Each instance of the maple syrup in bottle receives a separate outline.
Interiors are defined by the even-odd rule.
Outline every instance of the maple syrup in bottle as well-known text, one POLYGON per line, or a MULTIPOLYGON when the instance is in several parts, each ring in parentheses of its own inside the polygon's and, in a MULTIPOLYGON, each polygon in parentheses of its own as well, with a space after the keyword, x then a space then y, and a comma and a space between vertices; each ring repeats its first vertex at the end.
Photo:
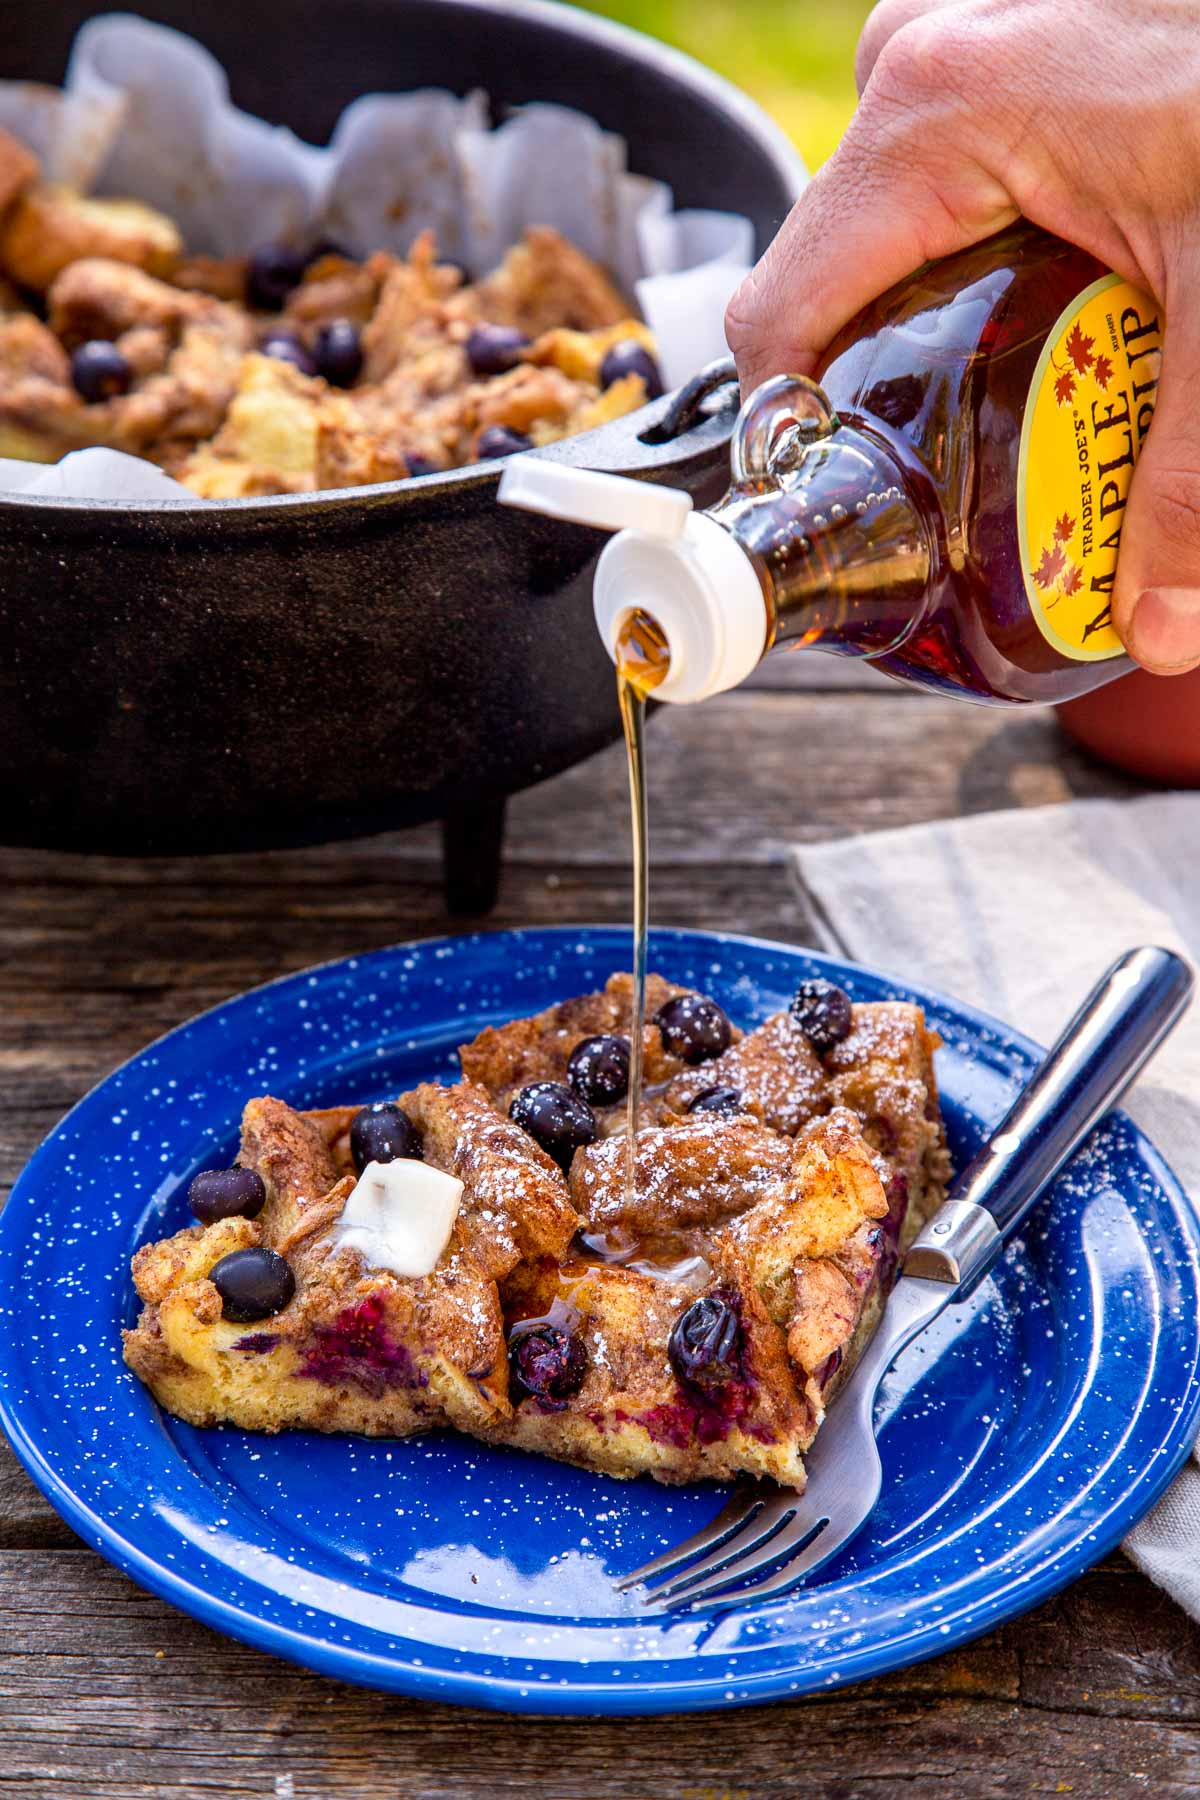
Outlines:
POLYGON ((744 427, 743 475, 714 513, 752 556, 772 611, 772 642, 794 642, 866 655, 902 679, 987 701, 1061 701, 1129 667, 1111 623, 1111 594, 1130 477, 1152 416, 1161 360, 1162 321, 1154 302, 1083 252, 1024 223, 922 271, 885 294, 847 326, 825 354, 817 374, 827 407, 813 396, 781 443, 769 424, 784 395, 764 396, 744 427))
POLYGON ((732 435, 730 488, 715 508, 683 517, 673 505, 687 496, 573 468, 509 467, 502 499, 619 530, 601 556, 594 587, 598 624, 617 662, 638 654, 629 633, 645 635, 647 618, 666 645, 667 669, 655 686, 660 700, 691 701, 733 686, 777 643, 866 657, 901 680, 977 701, 1055 703, 1085 692, 1130 667, 1111 622, 1112 589, 1130 480, 1153 415, 1164 321, 1155 301, 1083 252, 1024 222, 907 278, 858 315, 829 347, 814 381, 781 375, 747 398, 732 435))

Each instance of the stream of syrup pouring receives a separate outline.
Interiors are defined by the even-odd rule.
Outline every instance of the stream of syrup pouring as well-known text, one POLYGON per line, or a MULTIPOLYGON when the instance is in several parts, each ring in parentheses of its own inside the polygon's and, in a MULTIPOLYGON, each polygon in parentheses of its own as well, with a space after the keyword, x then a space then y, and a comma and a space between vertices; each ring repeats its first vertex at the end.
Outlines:
POLYGON ((665 679, 670 667, 669 647, 657 621, 639 609, 631 609, 621 622, 616 639, 617 689, 627 754, 632 839, 634 984, 630 1042, 631 1050, 626 1129, 626 1196, 631 1203, 636 1193, 636 1134, 641 1095, 644 1045, 648 907, 648 844, 644 749, 645 698, 665 679))

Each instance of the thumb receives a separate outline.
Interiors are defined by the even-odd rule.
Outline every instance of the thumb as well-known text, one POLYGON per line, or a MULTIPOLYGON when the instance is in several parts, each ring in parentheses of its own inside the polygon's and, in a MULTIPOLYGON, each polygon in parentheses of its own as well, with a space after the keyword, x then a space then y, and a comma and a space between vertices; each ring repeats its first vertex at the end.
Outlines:
POLYGON ((842 144, 801 195, 773 244, 732 297, 724 324, 745 394, 769 376, 785 373, 809 374, 836 332, 872 300, 921 265, 983 239, 1014 220, 1018 210, 1006 188, 968 154, 951 148, 962 136, 958 103, 946 91, 930 86, 918 39, 927 21, 913 21, 885 46, 842 144), (940 147, 931 161, 930 145, 940 147))
POLYGON ((1153 353, 1130 362, 1124 387, 1131 415, 1129 430, 1135 445, 1141 430, 1149 429, 1132 480, 1121 536, 1113 599, 1113 623, 1133 657, 1154 674, 1180 673, 1200 663, 1200 418, 1194 402, 1200 387, 1200 304, 1197 300, 1200 262, 1194 272, 1168 284, 1168 294, 1179 298, 1167 315, 1155 307, 1153 315, 1161 325, 1169 319, 1156 394, 1153 386, 1159 358, 1153 353), (1151 424, 1145 408, 1157 397, 1151 424))

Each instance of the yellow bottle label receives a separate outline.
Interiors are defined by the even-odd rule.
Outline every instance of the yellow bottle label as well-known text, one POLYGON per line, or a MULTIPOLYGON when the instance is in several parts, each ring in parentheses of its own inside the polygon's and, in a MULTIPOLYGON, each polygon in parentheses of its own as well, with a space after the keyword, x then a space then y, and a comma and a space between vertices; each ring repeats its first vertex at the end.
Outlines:
POLYGON ((1019 545, 1029 605, 1043 635, 1056 650, 1075 661, 1105 660, 1124 653, 1111 621, 1112 586, 1132 474, 1153 414, 1161 362, 1162 314, 1150 296, 1113 274, 1088 286, 1061 314, 1047 340, 1034 375, 1023 421, 1018 471, 1017 504, 1019 545))

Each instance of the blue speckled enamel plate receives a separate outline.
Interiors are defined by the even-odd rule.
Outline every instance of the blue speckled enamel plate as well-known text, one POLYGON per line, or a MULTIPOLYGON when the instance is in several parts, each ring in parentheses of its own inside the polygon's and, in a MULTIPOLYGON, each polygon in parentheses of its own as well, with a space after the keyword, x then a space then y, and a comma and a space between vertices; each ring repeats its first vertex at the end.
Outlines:
MULTIPOLYGON (((163 1415, 121 1362, 119 1328, 135 1314, 127 1262, 137 1245, 185 1223, 184 1186, 198 1167, 232 1160, 243 1098, 266 1089, 301 1107, 375 1097, 456 1070, 455 1047, 481 1027, 599 985, 630 954, 625 931, 490 933, 402 947, 326 966, 243 996, 177 1030, 100 1084, 55 1130, 23 1173, 0 1223, 0 1419, 29 1473, 82 1537, 143 1584, 218 1629, 332 1675, 400 1692, 513 1710, 634 1713, 760 1701, 854 1681, 942 1651, 1014 1615, 1064 1584, 1114 1544, 1157 1497, 1185 1456, 1199 1413, 1197 1223, 1172 1173, 1123 1116, 1109 1119, 1056 1185, 1020 1241, 965 1308, 943 1317, 896 1365, 882 1395, 883 1499, 869 1528, 811 1591, 718 1618, 644 1616, 610 1581, 701 1524, 720 1504, 718 1490, 615 1483, 568 1467, 447 1437, 398 1442, 192 1430, 163 1415)), ((921 1000, 946 1041, 938 1062, 952 1147, 960 1164, 1007 1105, 1035 1053, 1004 1027, 944 998, 778 945, 695 933, 655 933, 652 966, 715 995, 744 1026, 785 1004, 799 979, 819 969, 865 1000, 897 992, 921 1000)))

